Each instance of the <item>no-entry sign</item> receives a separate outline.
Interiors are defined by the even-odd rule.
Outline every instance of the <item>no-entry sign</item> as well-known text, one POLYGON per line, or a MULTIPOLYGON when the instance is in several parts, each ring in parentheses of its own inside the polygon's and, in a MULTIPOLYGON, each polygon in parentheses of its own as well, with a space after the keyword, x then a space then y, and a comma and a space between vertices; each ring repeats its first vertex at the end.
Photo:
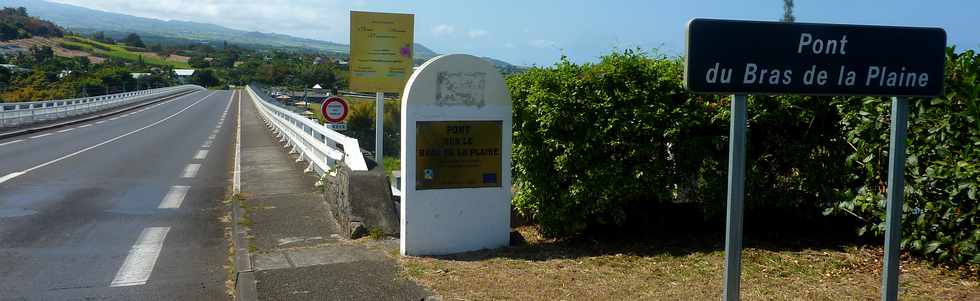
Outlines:
POLYGON ((937 96, 942 93, 946 39, 945 31, 940 28, 901 27, 879 26, 696 19, 689 22, 687 29, 685 84, 691 91, 698 93, 802 94, 817 95, 937 96))
POLYGON ((332 96, 324 101, 321 107, 321 113, 327 122, 332 123, 339 123, 343 122, 346 118, 348 114, 349 108, 347 102, 342 98, 338 96, 332 96))

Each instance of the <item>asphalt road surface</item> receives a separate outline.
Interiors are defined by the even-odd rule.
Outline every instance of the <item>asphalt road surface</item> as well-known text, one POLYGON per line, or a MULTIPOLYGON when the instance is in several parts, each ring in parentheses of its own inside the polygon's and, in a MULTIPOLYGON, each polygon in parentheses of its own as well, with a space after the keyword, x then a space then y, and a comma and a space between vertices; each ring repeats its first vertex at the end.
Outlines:
POLYGON ((227 246, 223 233, 221 202, 229 190, 233 170, 238 92, 224 91, 200 91, 109 117, 23 136, 0 140, 0 300, 215 300, 228 299, 224 282, 226 278, 227 246))

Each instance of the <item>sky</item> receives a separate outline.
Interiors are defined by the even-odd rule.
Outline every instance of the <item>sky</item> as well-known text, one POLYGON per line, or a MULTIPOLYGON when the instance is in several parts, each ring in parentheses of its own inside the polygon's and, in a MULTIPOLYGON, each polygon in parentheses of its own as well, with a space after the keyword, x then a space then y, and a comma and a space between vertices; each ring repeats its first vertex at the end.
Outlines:
MULTIPOLYGON (((390 1, 344 0, 162 0, 144 1, 122 0, 53 0, 60 2, 106 11, 167 20, 171 19, 211 23, 241 30, 271 32, 349 44, 349 12, 353 10, 415 14, 415 40, 439 53, 462 53, 492 57, 523 66, 546 66, 556 63, 563 54, 576 63, 595 62, 604 54, 638 47, 647 52, 678 56, 683 54, 685 25, 694 17, 750 20, 777 21, 783 16, 783 0, 592 0, 521 0, 452 1, 442 0, 390 1)), ((966 0, 913 1, 909 0, 796 0, 794 11, 797 22, 943 27, 947 31, 948 43, 960 49, 979 49, 980 42, 980 1, 966 0)))

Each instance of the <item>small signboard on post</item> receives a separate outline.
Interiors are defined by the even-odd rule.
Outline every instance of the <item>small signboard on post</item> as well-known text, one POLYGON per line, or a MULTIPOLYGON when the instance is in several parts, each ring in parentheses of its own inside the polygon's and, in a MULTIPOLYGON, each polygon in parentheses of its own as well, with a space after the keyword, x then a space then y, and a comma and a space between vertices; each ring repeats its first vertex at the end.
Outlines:
POLYGON ((348 116, 349 108, 347 102, 342 97, 336 96, 331 96, 324 101, 321 105, 321 114, 327 123, 326 126, 331 129, 337 131, 342 131, 347 129, 346 118, 348 116))
POLYGON ((692 92, 720 94, 729 93, 833 95, 924 96, 941 95, 945 57, 945 32, 938 28, 926 28, 771 22, 695 19, 688 24, 685 72, 685 84, 692 92))
POLYGON ((350 24, 350 71, 349 88, 354 91, 376 92, 375 103, 376 118, 375 125, 375 162, 383 162, 383 134, 384 92, 402 92, 414 65, 414 14, 404 14, 351 11, 350 24))
POLYGON ((502 76, 493 65, 483 59, 468 55, 454 54, 436 57, 425 63, 413 74, 402 97, 401 158, 401 187, 403 191, 401 205, 401 254, 406 255, 437 255, 501 247, 509 244, 511 188, 512 102, 502 76))
POLYGON ((687 26, 685 86, 694 93, 731 94, 731 117, 726 238, 726 269, 724 296, 726 300, 738 300, 740 283, 746 128, 746 94, 866 95, 893 96, 891 118, 884 269, 882 287, 882 300, 897 300, 902 200, 904 192, 905 147, 909 96, 937 96, 943 93, 946 33, 942 28, 926 28, 747 21, 694 19, 687 26))

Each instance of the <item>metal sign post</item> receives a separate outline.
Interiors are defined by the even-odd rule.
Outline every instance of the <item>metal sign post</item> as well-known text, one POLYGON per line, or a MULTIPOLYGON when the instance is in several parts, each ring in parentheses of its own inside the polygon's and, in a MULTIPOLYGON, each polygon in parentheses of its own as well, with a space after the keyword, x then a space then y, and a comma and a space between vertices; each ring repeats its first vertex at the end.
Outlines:
POLYGON ((893 97, 892 102, 888 173, 887 201, 885 251, 882 296, 882 300, 890 301, 897 300, 899 280, 899 266, 901 231, 901 223, 904 192, 904 173, 906 157, 906 146, 908 106, 908 101, 906 97, 893 97))
POLYGON ((375 161, 379 164, 383 164, 383 140, 384 96, 384 92, 376 92, 376 110, 375 153, 375 161))
POLYGON ((741 252, 742 246, 743 211, 745 160, 747 105, 745 94, 736 94, 731 96, 731 113, 728 179, 727 212, 725 259, 725 279, 724 300, 739 300, 740 291, 741 252))

